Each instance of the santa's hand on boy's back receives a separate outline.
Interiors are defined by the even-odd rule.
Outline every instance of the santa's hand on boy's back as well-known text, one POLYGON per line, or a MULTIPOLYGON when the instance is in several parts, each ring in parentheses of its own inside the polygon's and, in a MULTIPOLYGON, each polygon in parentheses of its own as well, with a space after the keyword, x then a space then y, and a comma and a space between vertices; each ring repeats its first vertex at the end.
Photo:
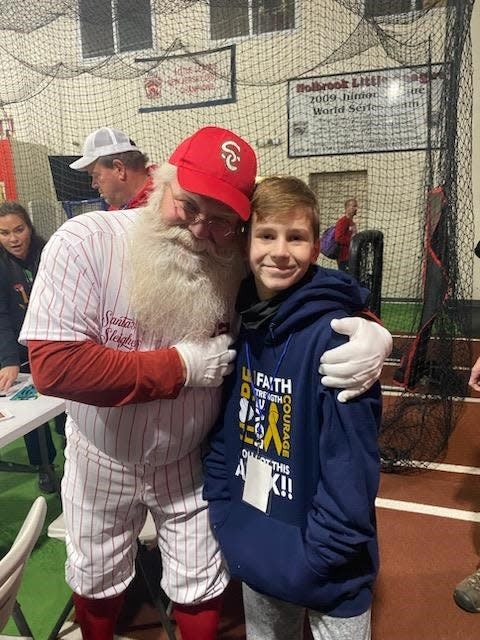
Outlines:
POLYGON ((380 376, 385 358, 390 354, 392 347, 392 338, 390 334, 384 327, 377 323, 360 317, 348 317, 340 319, 332 319, 331 324, 332 329, 338 333, 349 336, 349 342, 327 351, 321 356, 319 372, 322 376, 321 381, 325 386, 344 389, 338 394, 337 399, 341 402, 345 402, 362 394, 372 386, 380 376))

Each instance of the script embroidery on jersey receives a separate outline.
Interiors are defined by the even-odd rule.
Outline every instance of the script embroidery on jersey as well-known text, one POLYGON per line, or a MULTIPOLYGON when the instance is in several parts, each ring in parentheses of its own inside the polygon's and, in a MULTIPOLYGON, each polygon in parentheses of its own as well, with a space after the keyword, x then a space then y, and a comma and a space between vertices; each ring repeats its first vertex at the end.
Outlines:
POLYGON ((124 350, 129 351, 137 350, 139 346, 140 342, 137 336, 137 322, 133 319, 127 316, 115 316, 112 311, 108 310, 105 314, 103 323, 102 338, 103 344, 113 343, 124 350))

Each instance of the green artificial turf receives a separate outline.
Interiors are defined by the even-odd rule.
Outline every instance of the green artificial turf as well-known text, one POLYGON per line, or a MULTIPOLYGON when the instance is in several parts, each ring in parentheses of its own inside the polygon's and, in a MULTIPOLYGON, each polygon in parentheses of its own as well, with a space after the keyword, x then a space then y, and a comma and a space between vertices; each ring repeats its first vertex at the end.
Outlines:
POLYGON ((385 327, 393 334, 403 334, 416 333, 422 309, 421 303, 397 302, 382 302, 381 307, 381 319, 385 327))
MULTIPOLYGON (((71 594, 64 578, 64 565, 66 556, 65 545, 62 541, 48 538, 46 532, 49 523, 61 513, 61 503, 58 494, 41 494, 37 485, 37 474, 9 471, 1 471, 0 476, 0 557, 4 556, 13 542, 32 503, 38 495, 44 495, 47 501, 48 509, 44 528, 28 562, 17 599, 36 640, 46 640, 48 637, 71 594)), ((0 449, 0 459, 24 464, 28 463, 23 438, 19 439, 0 449)), ((58 477, 61 477, 63 466, 62 440, 52 426, 52 434, 57 450, 57 456, 55 461, 58 477)), ((16 636, 20 635, 13 621, 9 620, 2 634, 16 636)))
MULTIPOLYGON (((413 335, 418 333, 424 304, 420 302, 416 302, 390 301, 381 303, 381 319, 385 327, 394 335, 404 334, 413 335)), ((460 325, 453 312, 449 314, 444 310, 444 314, 439 314, 434 323, 431 330, 431 336, 442 335, 447 335, 453 337, 460 337, 465 336, 465 326, 460 325)))

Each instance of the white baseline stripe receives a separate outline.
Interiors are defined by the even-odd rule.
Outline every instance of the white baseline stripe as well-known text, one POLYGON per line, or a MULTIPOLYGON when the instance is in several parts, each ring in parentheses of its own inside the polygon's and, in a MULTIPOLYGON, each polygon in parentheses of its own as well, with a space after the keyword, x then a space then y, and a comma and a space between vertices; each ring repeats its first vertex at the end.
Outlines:
POLYGON ((394 500, 383 498, 377 498, 375 503, 377 508, 382 508, 434 516, 472 522, 480 522, 480 513, 461 510, 418 503, 394 500))
POLYGON ((480 475, 480 467, 475 467, 459 465, 443 463, 413 460, 404 463, 400 462, 394 463, 393 468, 397 467, 401 468, 405 467, 409 468, 411 467, 419 469, 429 469, 429 470, 446 472, 473 475, 480 475))
MULTIPOLYGON (((479 342, 480 340, 479 338, 469 338, 457 336, 458 337, 452 338, 456 341, 463 342, 461 341, 468 342, 479 342)), ((395 334, 396 333, 392 334, 393 339, 394 338, 401 338, 414 339, 418 336, 410 334, 395 334)), ((438 340, 442 339, 437 336, 431 336, 430 340, 438 340)))
MULTIPOLYGON (((382 395, 390 397, 398 397, 402 396, 407 397, 415 397, 427 399, 436 399, 440 400, 441 396, 436 395, 432 394, 429 395, 420 393, 416 393, 404 391, 396 387, 386 385, 382 385, 382 395)), ((458 402, 463 402, 467 404, 474 403, 472 404, 480 403, 480 398, 476 397, 461 397, 451 396, 451 400, 458 402)))

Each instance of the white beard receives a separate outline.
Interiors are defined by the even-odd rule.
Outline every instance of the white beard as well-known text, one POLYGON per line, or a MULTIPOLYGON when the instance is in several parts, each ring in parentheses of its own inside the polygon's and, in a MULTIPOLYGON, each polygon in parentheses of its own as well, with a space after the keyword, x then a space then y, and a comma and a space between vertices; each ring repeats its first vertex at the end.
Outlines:
POLYGON ((160 205, 163 189, 158 185, 147 206, 139 211, 130 235, 129 275, 130 300, 132 308, 141 328, 158 336, 165 347, 183 339, 194 340, 203 340, 218 333, 219 325, 227 323, 231 325, 234 315, 234 304, 240 281, 246 273, 238 242, 232 242, 225 248, 219 248, 210 241, 197 239, 188 229, 167 225, 161 220, 160 205))

